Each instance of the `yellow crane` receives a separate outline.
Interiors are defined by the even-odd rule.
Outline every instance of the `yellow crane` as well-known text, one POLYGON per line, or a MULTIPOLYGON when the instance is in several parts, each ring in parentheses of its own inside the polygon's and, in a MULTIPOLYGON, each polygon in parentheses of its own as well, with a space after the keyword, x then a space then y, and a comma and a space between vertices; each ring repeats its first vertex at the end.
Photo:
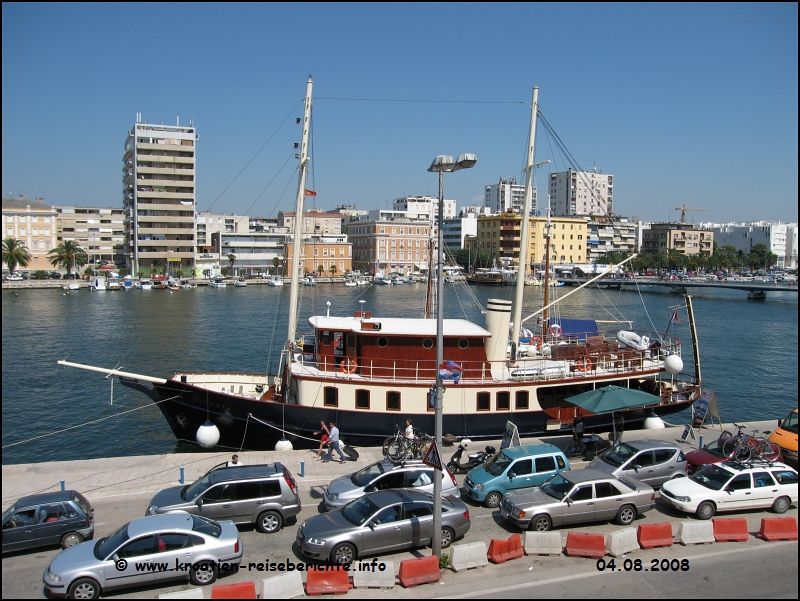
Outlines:
POLYGON ((686 218, 686 211, 707 211, 707 209, 701 208, 696 208, 688 207, 684 204, 680 207, 676 207, 676 211, 682 211, 680 223, 687 223, 686 218))

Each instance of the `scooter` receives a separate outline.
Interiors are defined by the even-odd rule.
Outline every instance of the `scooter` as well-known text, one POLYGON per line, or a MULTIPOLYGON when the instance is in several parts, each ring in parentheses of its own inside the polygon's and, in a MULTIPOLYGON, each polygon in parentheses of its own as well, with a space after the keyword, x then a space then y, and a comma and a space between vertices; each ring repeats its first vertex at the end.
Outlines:
POLYGON ((496 449, 491 446, 486 446, 484 450, 476 453, 469 454, 466 463, 461 462, 462 455, 472 441, 468 439, 464 439, 460 442, 456 451, 452 456, 447 465, 448 470, 452 473, 465 473, 477 466, 482 464, 496 453, 496 449))

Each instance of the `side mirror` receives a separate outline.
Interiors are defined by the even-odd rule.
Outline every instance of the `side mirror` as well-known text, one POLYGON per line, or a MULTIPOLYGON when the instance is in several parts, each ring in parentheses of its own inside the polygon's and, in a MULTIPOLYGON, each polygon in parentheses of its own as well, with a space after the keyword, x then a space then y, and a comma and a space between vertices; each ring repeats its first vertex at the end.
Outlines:
POLYGON ((196 504, 198 507, 202 507, 203 503, 203 499, 201 498, 200 498, 196 501, 196 504))
POLYGON ((779 428, 782 427, 782 423, 783 421, 784 420, 780 419, 778 421, 778 426, 779 428))
POLYGON ((509 472, 508 475, 509 480, 513 480, 516 476, 517 475, 513 472, 509 472))
POLYGON ((635 464, 631 467, 636 471, 638 471, 642 466, 638 464, 635 464))
POLYGON ((573 501, 570 497, 566 497, 568 498, 565 498, 565 502, 569 505, 571 506, 571 505, 573 501))
POLYGON ((373 531, 374 531, 375 527, 375 523, 372 521, 371 521, 367 523, 368 528, 373 531))

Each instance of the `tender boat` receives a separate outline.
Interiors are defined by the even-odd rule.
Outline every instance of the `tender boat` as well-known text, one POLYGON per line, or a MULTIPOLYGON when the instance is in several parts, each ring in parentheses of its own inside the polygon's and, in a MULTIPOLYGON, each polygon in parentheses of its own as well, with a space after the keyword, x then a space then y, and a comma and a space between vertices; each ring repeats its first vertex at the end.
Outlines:
POLYGON ((247 286, 247 282, 245 278, 244 277, 240 277, 234 281, 234 287, 245 287, 247 286))
POLYGON ((211 288, 226 288, 227 284, 223 278, 214 278, 209 282, 208 286, 211 288))
POLYGON ((269 280, 268 285, 276 287, 280 287, 284 285, 283 279, 278 275, 272 275, 269 280))

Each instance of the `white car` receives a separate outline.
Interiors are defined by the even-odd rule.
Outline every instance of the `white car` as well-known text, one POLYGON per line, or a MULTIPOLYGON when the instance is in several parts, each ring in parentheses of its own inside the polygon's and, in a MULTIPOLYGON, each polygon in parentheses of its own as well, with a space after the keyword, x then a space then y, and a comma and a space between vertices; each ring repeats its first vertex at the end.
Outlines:
POLYGON ((688 477, 667 481, 661 488, 661 498, 675 508, 688 513, 695 513, 699 519, 708 520, 718 512, 743 510, 759 508, 770 508, 777 513, 783 513, 789 509, 792 504, 798 502, 798 472, 782 463, 758 463, 744 464, 736 462, 725 462, 708 466, 688 477))
POLYGON ((6 281, 23 281, 24 279, 21 275, 17 274, 10 274, 5 277, 6 281))

